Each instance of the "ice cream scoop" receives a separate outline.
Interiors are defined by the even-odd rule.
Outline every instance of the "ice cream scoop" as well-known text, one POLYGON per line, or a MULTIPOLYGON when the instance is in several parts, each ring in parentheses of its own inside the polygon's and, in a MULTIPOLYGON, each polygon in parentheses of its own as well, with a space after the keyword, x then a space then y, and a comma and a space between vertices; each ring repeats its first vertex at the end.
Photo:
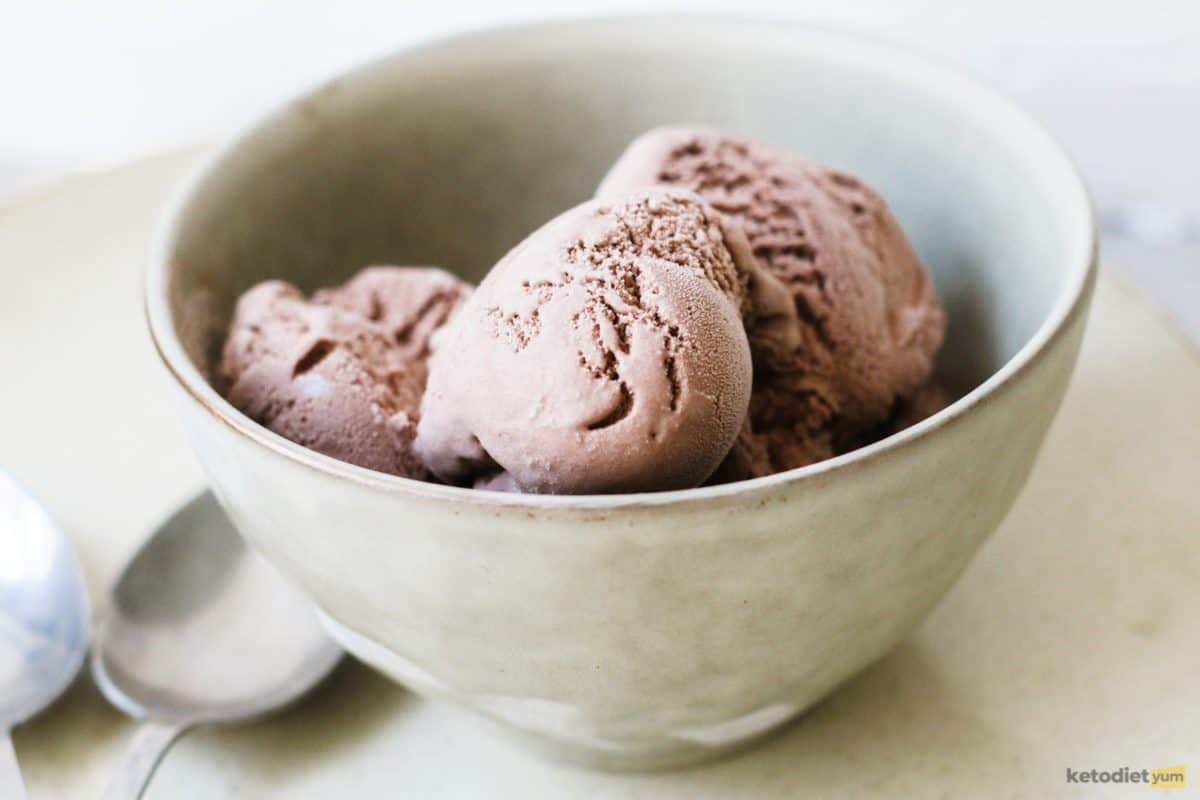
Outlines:
POLYGON ((733 222, 741 226, 760 265, 788 288, 795 308, 791 322, 778 316, 768 336, 748 326, 755 376, 748 422, 719 476, 727 480, 759 476, 802 466, 834 455, 889 418, 904 399, 926 383, 943 336, 944 317, 938 296, 921 262, 881 196, 857 178, 756 142, 700 128, 674 127, 654 129, 633 141, 596 191, 599 199, 618 197, 634 189, 660 184, 692 190, 733 222))
POLYGON ((239 299, 218 374, 225 395, 233 405, 264 426, 301 445, 359 466, 421 480, 430 476, 412 448, 425 380, 430 336, 472 289, 447 273, 435 269, 370 268, 341 288, 320 292, 309 302, 295 286, 272 280, 252 288, 239 299))
POLYGON ((370 266, 360 271, 342 286, 315 292, 313 303, 344 309, 383 327, 392 345, 403 358, 423 363, 430 354, 430 339, 472 291, 473 287, 443 270, 431 267, 370 266))
POLYGON ((755 265, 742 235, 696 195, 685 191, 654 188, 574 207, 537 230, 498 262, 444 332, 431 358, 415 450, 435 474, 452 483, 488 485, 487 476, 505 471, 504 486, 539 493, 595 493, 676 489, 699 485, 721 463, 743 424, 750 396, 751 360, 741 315, 755 265))

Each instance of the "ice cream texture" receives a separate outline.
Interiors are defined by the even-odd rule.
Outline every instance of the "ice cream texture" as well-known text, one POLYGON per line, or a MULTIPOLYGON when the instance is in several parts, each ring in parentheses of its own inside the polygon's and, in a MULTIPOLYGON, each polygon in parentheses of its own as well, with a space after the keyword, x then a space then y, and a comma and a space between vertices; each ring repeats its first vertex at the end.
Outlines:
POLYGON ((635 140, 613 166, 596 193, 599 198, 613 198, 650 185, 681 187, 696 193, 744 231, 759 264, 787 287, 793 300, 794 316, 773 326, 766 336, 748 328, 754 371, 754 386, 748 421, 720 475, 725 480, 756 477, 810 464, 855 446, 865 432, 883 424, 929 380, 944 331, 944 313, 931 279, 882 197, 856 177, 751 140, 697 127, 671 127, 652 130, 635 140))
POLYGON ((750 397, 751 361, 741 313, 754 265, 739 230, 727 226, 715 211, 690 192, 650 188, 612 201, 590 201, 563 213, 521 242, 493 268, 450 326, 432 359, 415 448, 438 477, 453 483, 473 483, 482 475, 504 471, 523 492, 594 493, 688 488, 705 480, 725 457, 743 423, 750 397))
POLYGON ((430 268, 371 267, 338 289, 319 291, 308 301, 296 287, 281 281, 267 281, 248 290, 238 301, 216 378, 227 399, 249 417, 286 438, 324 454, 367 468, 411 478, 427 479, 430 473, 412 450, 426 378, 430 337, 471 292, 471 287, 446 272, 430 268))
POLYGON ((650 130, 630 144, 591 199, 559 215, 525 238, 494 266, 477 289, 433 267, 367 267, 343 285, 306 296, 288 283, 269 281, 247 290, 237 304, 215 380, 230 403, 256 421, 300 445, 368 469, 489 491, 573 494, 670 490, 768 475, 813 463, 877 440, 937 412, 949 398, 930 377, 946 324, 941 303, 926 270, 882 197, 859 178, 755 141, 695 126, 650 130))

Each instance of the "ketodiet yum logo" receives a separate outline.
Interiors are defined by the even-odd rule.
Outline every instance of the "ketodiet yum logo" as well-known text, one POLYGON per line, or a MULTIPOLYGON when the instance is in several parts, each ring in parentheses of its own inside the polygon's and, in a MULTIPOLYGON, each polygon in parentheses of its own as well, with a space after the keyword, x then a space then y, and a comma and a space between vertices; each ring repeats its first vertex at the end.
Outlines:
POLYGON ((1186 767, 1181 765, 1168 767, 1135 769, 1128 767, 1121 767, 1110 770, 1082 770, 1066 768, 1066 782, 1070 784, 1138 784, 1151 788, 1168 789, 1186 788, 1186 767))

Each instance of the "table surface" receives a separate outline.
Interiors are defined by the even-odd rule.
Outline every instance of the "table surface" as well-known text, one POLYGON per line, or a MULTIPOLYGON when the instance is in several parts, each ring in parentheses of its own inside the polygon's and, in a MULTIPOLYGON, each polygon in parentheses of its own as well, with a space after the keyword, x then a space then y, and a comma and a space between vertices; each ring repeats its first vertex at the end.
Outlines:
MULTIPOLYGON (((497 740, 463 712, 412 696, 359 664, 348 663, 305 704, 263 723, 191 733, 167 756, 147 795, 151 798, 318 798, 349 790, 354 797, 581 797, 585 798, 970 797, 1127 796, 1134 788, 1068 785, 1066 769, 1150 768, 1183 764, 1200 771, 1200 434, 1200 358, 1147 304, 1108 275, 1099 286, 1080 366, 1033 476, 1015 508, 949 596, 908 641, 765 745, 743 756, 702 768, 662 775, 602 775, 546 763, 497 740)), ((150 232, 166 196, 199 155, 192 151, 61 184, 0 211, 0 362, 6 366, 0 401, 0 461, 43 499, 77 545, 97 614, 114 573, 156 522, 203 483, 175 422, 165 379, 145 335, 139 295, 150 232)), ((59 703, 14 734, 33 798, 98 798, 134 728, 83 677, 59 703)))

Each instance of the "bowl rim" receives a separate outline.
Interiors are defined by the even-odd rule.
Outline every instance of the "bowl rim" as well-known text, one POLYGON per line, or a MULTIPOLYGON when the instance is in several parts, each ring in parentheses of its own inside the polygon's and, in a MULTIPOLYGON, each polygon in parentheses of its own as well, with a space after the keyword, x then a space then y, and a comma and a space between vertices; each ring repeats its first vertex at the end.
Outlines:
POLYGON ((1042 359, 1075 318, 1084 311, 1098 270, 1098 236, 1095 209, 1080 173, 1063 146, 1009 98, 925 53, 885 38, 791 20, 711 14, 634 14, 565 18, 482 27, 433 38, 391 52, 323 80, 254 118, 205 158, 175 192, 155 232, 144 283, 144 310, 152 342, 161 361, 186 395, 220 423, 254 443, 304 467, 374 489, 431 501, 445 500, 504 510, 555 509, 589 511, 702 503, 803 482, 860 467, 901 450, 954 423, 990 401, 1042 359), (292 108, 341 83, 363 79, 396 62, 425 53, 531 34, 551 35, 556 31, 602 27, 636 21, 639 27, 668 23, 673 27, 715 25, 764 30, 825 39, 883 60, 934 87, 954 102, 972 105, 973 113, 1003 126, 1009 139, 1019 138, 1037 158, 1039 173, 1055 177, 1055 192, 1073 198, 1074 227, 1073 258, 1055 302, 1035 332, 1002 366, 964 395, 935 414, 899 432, 843 454, 799 468, 732 483, 667 491, 596 495, 544 495, 492 492, 434 483, 371 470, 321 454, 280 436, 241 413, 215 390, 188 357, 178 337, 168 299, 173 247, 188 205, 197 189, 252 137, 282 122, 292 108))

